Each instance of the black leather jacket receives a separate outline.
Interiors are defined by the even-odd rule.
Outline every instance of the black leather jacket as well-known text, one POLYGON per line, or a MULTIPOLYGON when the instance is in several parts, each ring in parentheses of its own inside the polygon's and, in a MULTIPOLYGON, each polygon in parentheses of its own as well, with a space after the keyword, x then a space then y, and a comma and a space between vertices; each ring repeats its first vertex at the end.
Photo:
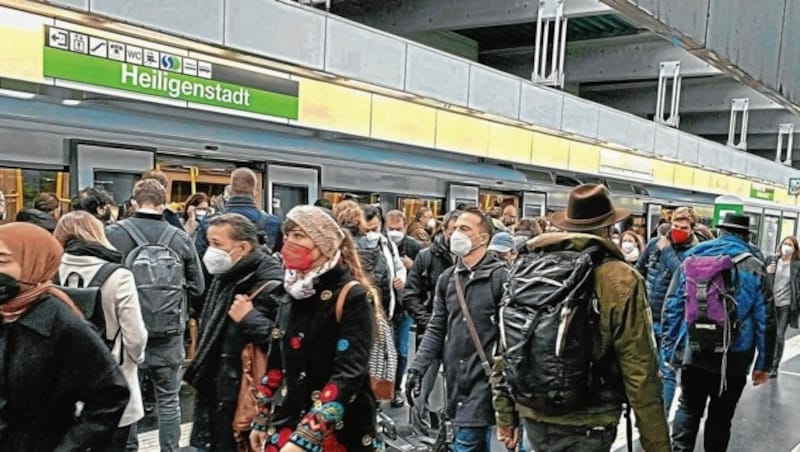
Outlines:
POLYGON ((412 267, 408 272, 406 284, 402 296, 402 304, 417 324, 418 334, 422 334, 429 321, 433 308, 433 292, 437 281, 441 274, 454 263, 448 247, 445 242, 444 235, 440 232, 435 237, 431 246, 419 252, 412 267))

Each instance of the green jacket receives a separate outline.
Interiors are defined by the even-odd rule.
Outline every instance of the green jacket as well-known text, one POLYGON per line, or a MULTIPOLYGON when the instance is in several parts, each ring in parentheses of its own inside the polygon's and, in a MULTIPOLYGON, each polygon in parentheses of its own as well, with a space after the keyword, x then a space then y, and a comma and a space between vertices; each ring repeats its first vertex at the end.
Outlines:
MULTIPOLYGON (((600 317, 594 339, 593 358, 595 363, 605 363, 605 374, 614 376, 618 381, 608 383, 623 390, 636 416, 643 449, 649 452, 668 452, 670 448, 668 428, 662 400, 662 386, 652 325, 652 317, 645 293, 644 283, 639 273, 624 262, 619 252, 612 243, 594 235, 571 233, 549 233, 538 236, 527 245, 532 252, 571 249, 579 251, 593 244, 602 246, 619 259, 603 263, 594 271, 595 291, 599 300, 600 317)), ((622 410, 622 403, 608 403, 585 407, 568 415, 549 416, 527 407, 515 405, 503 376, 505 364, 502 355, 495 356, 493 383, 493 400, 498 427, 517 425, 519 417, 552 424, 589 427, 618 425, 622 410)))

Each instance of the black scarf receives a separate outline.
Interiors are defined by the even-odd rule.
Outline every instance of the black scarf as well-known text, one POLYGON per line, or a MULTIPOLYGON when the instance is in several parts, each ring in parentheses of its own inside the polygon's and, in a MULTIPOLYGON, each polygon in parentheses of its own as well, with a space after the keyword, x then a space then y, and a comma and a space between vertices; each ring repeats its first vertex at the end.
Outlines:
POLYGON ((84 241, 76 239, 72 239, 66 242, 64 250, 65 254, 69 254, 75 256, 85 256, 96 257, 111 263, 122 263, 122 254, 115 250, 110 249, 98 243, 84 241))
POLYGON ((265 256, 260 250, 256 250, 235 264, 233 268, 224 274, 215 276, 207 290, 202 311, 200 317, 200 334, 196 356, 187 369, 183 379, 196 388, 200 387, 212 380, 219 354, 219 350, 224 336, 225 327, 229 321, 227 315, 235 295, 246 288, 250 288, 257 279, 256 273, 265 256))

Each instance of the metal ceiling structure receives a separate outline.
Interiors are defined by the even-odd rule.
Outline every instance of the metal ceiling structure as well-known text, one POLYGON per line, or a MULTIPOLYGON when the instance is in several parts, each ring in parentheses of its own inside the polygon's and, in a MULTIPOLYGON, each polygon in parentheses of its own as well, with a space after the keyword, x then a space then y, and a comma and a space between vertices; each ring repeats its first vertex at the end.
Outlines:
MULTIPOLYGON (((475 43, 478 62, 531 80, 537 48, 537 20, 540 8, 557 7, 567 25, 564 65, 561 81, 564 90, 602 104, 649 119, 655 118, 665 107, 669 114, 671 88, 678 80, 679 87, 672 119, 679 129, 723 143, 738 144, 748 152, 774 160, 780 136, 800 132, 800 116, 793 112, 791 102, 745 77, 740 67, 722 63, 711 54, 690 48, 691 41, 670 36, 657 26, 640 3, 657 3, 664 0, 558 0, 392 0, 334 0, 331 11, 362 23, 413 39, 426 33, 449 33, 468 38, 475 43), (667 88, 662 95, 662 105, 658 105, 660 84, 667 88), (665 73, 665 68, 673 69, 675 73, 665 73), (612 8, 620 8, 624 16, 612 8)), ((731 22, 731 27, 742 21, 732 12, 718 11, 720 17, 707 19, 709 23, 731 22)), ((795 136, 792 154, 794 168, 800 168, 800 137, 795 136)), ((671 4, 668 11, 673 19, 683 13, 678 6, 671 4)), ((544 48, 545 60, 553 49, 544 48)), ((747 52, 761 52, 751 45, 747 52)), ((556 40, 550 29, 551 42, 556 40)))

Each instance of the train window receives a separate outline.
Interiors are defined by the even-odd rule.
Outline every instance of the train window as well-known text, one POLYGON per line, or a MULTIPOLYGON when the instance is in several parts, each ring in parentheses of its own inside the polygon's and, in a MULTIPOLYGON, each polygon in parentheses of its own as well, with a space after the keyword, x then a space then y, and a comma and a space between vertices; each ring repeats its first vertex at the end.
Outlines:
MULTIPOLYGON (((169 203, 182 203, 192 196, 191 182, 187 181, 172 181, 169 199, 169 203)), ((196 192, 201 192, 207 194, 209 197, 223 194, 227 183, 218 183, 197 181, 196 186, 196 192)))
POLYGON ((353 200, 361 204, 376 204, 380 202, 380 197, 378 193, 360 192, 350 192, 328 191, 323 191, 322 194, 324 199, 326 199, 331 202, 334 206, 340 202, 346 200, 353 200))
POLYGON ((285 215, 292 207, 300 205, 305 205, 309 203, 309 192, 307 186, 299 186, 301 187, 275 184, 273 186, 273 213, 281 218, 285 218, 285 215))
POLYGON ((141 177, 137 174, 133 174, 114 172, 96 171, 94 175, 94 186, 98 189, 103 190, 112 196, 114 200, 118 205, 131 198, 134 186, 141 177))
POLYGON ((760 246, 761 250, 767 253, 771 253, 777 249, 778 237, 779 217, 766 215, 764 218, 764 225, 762 230, 760 246))
POLYGON ((69 173, 55 170, 41 170, 14 168, 0 168, 0 191, 3 195, 4 203, 0 203, 0 223, 14 221, 18 212, 24 208, 31 206, 36 195, 43 192, 55 193, 59 198, 63 212, 69 210, 70 201, 69 196, 69 173))
POLYGON ((517 194, 513 194, 498 192, 481 190, 479 194, 479 206, 485 213, 496 207, 504 208, 509 205, 519 207, 519 197, 517 194))
POLYGON ((444 201, 440 199, 412 198, 399 197, 398 200, 398 208, 403 211, 410 222, 416 215, 420 208, 427 207, 431 209, 435 218, 441 218, 444 214, 443 207, 444 201))

